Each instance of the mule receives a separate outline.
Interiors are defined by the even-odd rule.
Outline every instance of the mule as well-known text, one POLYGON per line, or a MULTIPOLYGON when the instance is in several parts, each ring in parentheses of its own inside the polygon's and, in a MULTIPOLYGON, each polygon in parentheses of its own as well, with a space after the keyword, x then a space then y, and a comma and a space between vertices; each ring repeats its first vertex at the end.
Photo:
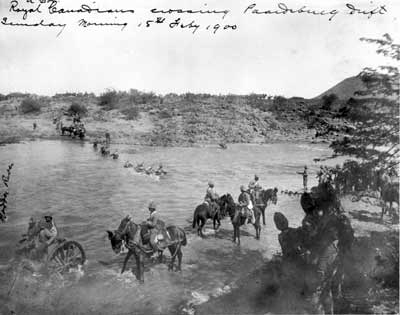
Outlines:
POLYGON ((220 220, 222 219, 221 211, 221 208, 219 204, 219 199, 218 201, 218 209, 213 209, 209 204, 205 202, 197 206, 194 212, 193 218, 193 222, 192 227, 195 228, 197 224, 197 234, 202 237, 204 237, 203 230, 204 226, 209 218, 213 220, 213 226, 214 230, 218 229, 219 228, 221 224, 220 220), (217 226, 215 225, 218 224, 217 226))
MULTIPOLYGON (((233 242, 236 242, 236 238, 238 241, 238 245, 240 245, 240 226, 244 225, 248 219, 247 216, 243 216, 241 213, 242 207, 234 202, 233 197, 229 194, 228 194, 221 197, 221 207, 225 209, 229 215, 234 229, 233 242)), ((255 239, 260 240, 261 228, 260 219, 262 215, 262 211, 261 211, 260 207, 256 206, 253 209, 255 219, 255 223, 252 223, 255 229, 256 233, 255 239)))
MULTIPOLYGON (((127 216, 122 219, 118 229, 113 231, 107 231, 108 235, 113 251, 118 255, 121 251, 122 245, 125 243, 129 250, 124 260, 121 275, 125 270, 129 258, 133 255, 135 257, 136 265, 136 270, 135 277, 142 283, 144 283, 144 257, 152 254, 153 250, 146 247, 150 242, 147 224, 143 224, 139 225, 133 222, 129 216, 127 216), (140 229, 139 235, 136 235, 139 229, 140 229)), ((168 267, 169 270, 173 270, 176 257, 178 257, 178 265, 176 269, 177 271, 181 271, 181 266, 183 254, 181 248, 183 246, 187 245, 186 235, 183 229, 175 226, 168 226, 166 229, 167 233, 170 237, 171 243, 168 247, 171 254, 171 260, 168 267)), ((159 251, 159 256, 161 262, 163 251, 159 251)))
POLYGON ((277 202, 277 194, 278 190, 275 186, 275 188, 265 189, 267 190, 262 190, 260 193, 259 199, 261 202, 260 204, 256 204, 257 207, 261 210, 263 225, 266 225, 265 218, 265 211, 269 203, 271 203, 272 202, 275 206, 277 202))

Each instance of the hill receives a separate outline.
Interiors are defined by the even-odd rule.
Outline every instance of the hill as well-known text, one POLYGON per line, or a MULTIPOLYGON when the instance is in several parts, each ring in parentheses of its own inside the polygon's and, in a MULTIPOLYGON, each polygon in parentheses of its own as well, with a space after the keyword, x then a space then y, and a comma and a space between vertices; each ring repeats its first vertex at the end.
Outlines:
POLYGON ((355 76, 345 79, 315 98, 319 99, 326 95, 332 94, 336 94, 340 100, 346 100, 352 97, 354 97, 354 93, 358 91, 366 90, 365 84, 363 82, 360 77, 356 76, 355 76))

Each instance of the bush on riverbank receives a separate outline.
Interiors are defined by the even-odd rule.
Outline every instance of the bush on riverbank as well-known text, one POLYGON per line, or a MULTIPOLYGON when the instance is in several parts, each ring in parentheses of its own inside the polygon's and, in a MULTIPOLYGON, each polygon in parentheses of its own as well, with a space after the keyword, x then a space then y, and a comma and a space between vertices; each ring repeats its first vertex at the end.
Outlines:
POLYGON ((68 110, 69 113, 74 114, 85 115, 87 112, 88 111, 86 107, 83 105, 76 102, 75 102, 71 104, 68 110))
POLYGON ((131 106, 120 110, 121 113, 125 115, 125 119, 130 120, 136 120, 139 116, 140 113, 137 107, 133 106, 131 106))
POLYGON ((41 110, 41 105, 39 101, 35 99, 31 98, 25 98, 21 103, 19 107, 19 110, 24 114, 36 114, 40 112, 41 110))
POLYGON ((118 103, 119 97, 116 91, 114 90, 108 90, 100 95, 99 100, 99 106, 100 106, 105 110, 109 110, 116 109, 118 103))

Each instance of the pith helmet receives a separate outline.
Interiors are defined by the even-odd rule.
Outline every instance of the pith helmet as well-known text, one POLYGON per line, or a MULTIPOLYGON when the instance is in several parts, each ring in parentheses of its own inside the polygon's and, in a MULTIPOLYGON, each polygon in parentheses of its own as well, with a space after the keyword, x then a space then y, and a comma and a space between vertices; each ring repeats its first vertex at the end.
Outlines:
POLYGON ((244 185, 242 185, 241 184, 240 189, 242 192, 246 191, 246 189, 244 185))
POLYGON ((255 187, 255 182, 253 181, 252 180, 249 184, 248 188, 251 189, 255 187))
POLYGON ((43 216, 44 218, 48 217, 53 218, 53 216, 51 212, 45 212, 43 216))
POLYGON ((149 204, 148 208, 151 210, 156 210, 156 205, 152 200, 149 204))
POLYGON ((213 181, 209 181, 208 184, 211 188, 212 187, 214 186, 214 182, 213 181))

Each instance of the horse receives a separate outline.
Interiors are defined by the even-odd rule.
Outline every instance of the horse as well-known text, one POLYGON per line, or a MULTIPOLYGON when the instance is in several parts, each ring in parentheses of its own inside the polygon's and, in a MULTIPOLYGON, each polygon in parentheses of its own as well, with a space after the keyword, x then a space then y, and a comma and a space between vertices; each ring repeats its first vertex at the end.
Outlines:
POLYGON ((81 128, 74 128, 73 135, 74 137, 78 136, 81 140, 82 139, 85 137, 85 129, 80 127, 81 128))
MULTIPOLYGON (((126 244, 129 250, 124 260, 121 274, 125 271, 126 265, 130 257, 133 255, 136 261, 136 271, 135 276, 140 283, 144 283, 144 257, 153 253, 153 250, 147 248, 146 245, 148 245, 150 241, 150 237, 148 235, 148 226, 144 223, 140 225, 133 222, 129 216, 122 219, 118 229, 113 231, 107 231, 109 240, 110 240, 112 249, 116 254, 120 254, 123 243, 126 244), (140 228, 140 235, 135 236, 140 228)), ((171 254, 171 260, 169 264, 168 270, 172 271, 173 269, 176 257, 178 257, 178 265, 175 271, 181 271, 181 266, 183 254, 182 253, 181 247, 187 245, 186 235, 183 229, 175 226, 168 226, 166 229, 167 233, 170 237, 171 243, 168 247, 171 254)), ((160 249, 159 253, 160 263, 162 260, 162 252, 160 249)))
POLYGON ((272 188, 264 190, 263 189, 260 193, 259 199, 261 202, 261 204, 257 204, 257 205, 261 211, 262 217, 263 225, 266 225, 265 218, 265 211, 267 207, 269 202, 272 202, 275 206, 277 202, 277 194, 278 190, 275 186, 275 188, 272 189, 272 188))
POLYGON ((65 132, 68 132, 70 137, 74 132, 75 130, 76 129, 72 126, 67 127, 63 126, 61 129, 62 136, 63 134, 64 136, 65 132))
MULTIPOLYGON (((238 241, 238 245, 240 245, 240 226, 244 225, 247 220, 248 220, 247 216, 243 216, 241 213, 242 207, 234 202, 233 197, 229 194, 228 194, 221 197, 221 208, 225 209, 229 215, 231 219, 232 224, 234 228, 233 242, 236 242, 236 238, 238 241)), ((255 220, 253 224, 256 231, 256 235, 255 237, 258 241, 260 238, 261 228, 260 219, 262 214, 262 210, 259 206, 255 206, 253 209, 255 220)))
POLYGON ((196 207, 194 213, 193 218, 193 222, 192 227, 195 228, 197 224, 197 234, 202 237, 204 237, 203 230, 203 228, 205 224, 208 219, 212 219, 213 221, 213 226, 214 230, 218 229, 221 224, 220 220, 222 219, 220 203, 221 198, 217 200, 218 207, 217 209, 213 209, 208 203, 204 202, 196 207), (216 228, 216 223, 218 223, 218 225, 216 228))
POLYGON ((399 205, 399 184, 400 183, 397 182, 393 183, 387 183, 382 187, 381 192, 381 198, 383 202, 381 215, 381 219, 383 219, 383 215, 386 213, 387 209, 386 204, 389 203, 389 213, 393 214, 396 213, 392 211, 392 206, 393 202, 397 203, 398 207, 399 205))
POLYGON ((347 270, 352 260, 352 246, 354 242, 354 231, 348 218, 343 215, 332 215, 328 216, 323 219, 324 223, 320 223, 320 229, 310 242, 310 236, 307 230, 302 227, 296 228, 289 228, 289 223, 286 217, 281 213, 275 213, 274 217, 275 225, 281 232, 278 236, 282 251, 283 259, 286 263, 295 264, 291 268, 300 268, 304 271, 309 270, 317 277, 314 286, 316 301, 320 313, 333 314, 334 302, 339 299, 342 294, 342 285, 345 277, 345 273, 352 270, 347 270))

